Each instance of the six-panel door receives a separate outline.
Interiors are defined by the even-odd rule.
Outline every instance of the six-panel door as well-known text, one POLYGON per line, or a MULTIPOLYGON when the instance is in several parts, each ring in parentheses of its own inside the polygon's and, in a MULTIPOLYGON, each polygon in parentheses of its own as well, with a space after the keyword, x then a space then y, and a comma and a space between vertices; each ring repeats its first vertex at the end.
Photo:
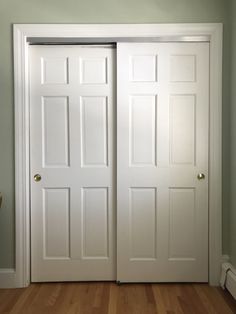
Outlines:
POLYGON ((117 110, 117 183, 117 280, 124 282, 170 282, 180 281, 208 282, 208 132, 209 88, 209 43, 119 43, 117 49, 117 93, 118 97, 117 110), (197 180, 200 173, 205 174, 205 179, 197 180))
POLYGON ((31 276, 32 281, 105 280, 112 280, 116 279, 115 268, 115 203, 114 199, 115 177, 114 151, 115 143, 113 139, 114 125, 114 49, 101 47, 49 46, 30 46, 30 126, 31 168, 31 276), (41 181, 34 182, 34 174, 41 174, 41 181))

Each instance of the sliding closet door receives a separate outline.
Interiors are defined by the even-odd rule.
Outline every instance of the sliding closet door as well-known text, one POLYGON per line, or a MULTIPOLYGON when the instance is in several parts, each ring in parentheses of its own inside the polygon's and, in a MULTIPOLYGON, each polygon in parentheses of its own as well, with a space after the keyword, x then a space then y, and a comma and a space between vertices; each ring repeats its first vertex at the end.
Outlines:
POLYGON ((114 190, 115 184, 114 143, 114 74, 115 52, 113 48, 86 46, 30 46, 30 141, 31 163, 31 281, 116 280, 115 265, 115 209, 114 190))
POLYGON ((117 252, 118 282, 168 282, 183 281, 204 282, 208 281, 208 139, 209 95, 209 43, 120 43, 117 49, 118 78, 117 87, 118 100, 117 109, 117 158, 118 162, 117 175, 117 223, 118 229, 117 240, 118 248, 117 252))

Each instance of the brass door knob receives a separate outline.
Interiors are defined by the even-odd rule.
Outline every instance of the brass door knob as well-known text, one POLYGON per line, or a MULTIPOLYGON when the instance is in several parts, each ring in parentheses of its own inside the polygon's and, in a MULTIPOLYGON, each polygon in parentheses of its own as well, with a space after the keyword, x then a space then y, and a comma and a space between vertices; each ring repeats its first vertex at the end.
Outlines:
POLYGON ((41 179, 41 175, 39 174, 35 174, 34 176, 34 180, 37 182, 39 182, 41 179))
POLYGON ((205 175, 203 173, 199 173, 197 177, 199 181, 200 180, 205 179, 205 175))

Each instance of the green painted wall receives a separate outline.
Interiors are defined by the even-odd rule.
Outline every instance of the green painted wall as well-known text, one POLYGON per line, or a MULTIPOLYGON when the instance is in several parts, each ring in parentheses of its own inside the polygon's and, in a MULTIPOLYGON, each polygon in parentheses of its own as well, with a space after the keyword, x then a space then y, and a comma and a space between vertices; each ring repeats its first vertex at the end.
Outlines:
POLYGON ((223 223, 224 235, 223 239, 224 247, 224 252, 228 253, 228 234, 229 166, 229 77, 229 37, 228 0, 85 0, 0 0, 0 36, 1 40, 0 55, 0 159, 0 191, 2 191, 4 196, 4 203, 0 211, 0 268, 8 268, 14 266, 14 128, 13 85, 12 40, 12 24, 17 23, 161 23, 222 22, 225 26, 224 61, 224 80, 223 131, 224 145, 223 163, 224 175, 224 189, 223 200, 224 208, 223 223))
POLYGON ((236 192, 235 194, 236 188, 236 87, 236 64, 235 59, 236 61, 236 0, 231 0, 231 23, 232 21, 231 30, 232 30, 231 35, 231 122, 230 145, 230 154, 231 158, 230 167, 230 175, 231 173, 230 182, 230 211, 229 215, 230 221, 229 230, 230 228, 229 241, 230 245, 229 248, 230 258, 232 263, 236 268, 236 192))

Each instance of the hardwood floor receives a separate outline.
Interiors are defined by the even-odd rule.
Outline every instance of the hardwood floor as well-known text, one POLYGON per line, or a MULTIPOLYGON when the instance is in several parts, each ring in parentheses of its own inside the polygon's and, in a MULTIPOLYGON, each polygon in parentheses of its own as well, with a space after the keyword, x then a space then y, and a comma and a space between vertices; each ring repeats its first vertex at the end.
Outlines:
POLYGON ((4 289, 0 290, 0 313, 38 314, 97 314, 171 314, 180 313, 192 314, 217 313, 221 314, 236 313, 236 303, 228 292, 223 291, 219 288, 210 287, 205 284, 123 284, 119 286, 114 283, 47 283, 45 284, 31 284, 27 289, 4 289))

